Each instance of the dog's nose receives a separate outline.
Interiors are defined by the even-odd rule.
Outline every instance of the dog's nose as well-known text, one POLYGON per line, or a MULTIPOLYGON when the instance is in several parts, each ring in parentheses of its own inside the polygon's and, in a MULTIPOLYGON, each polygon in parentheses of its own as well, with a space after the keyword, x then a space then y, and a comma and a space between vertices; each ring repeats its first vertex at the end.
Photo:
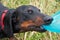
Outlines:
POLYGON ((44 20, 45 24, 47 24, 47 25, 52 23, 53 19, 52 17, 45 17, 44 20))

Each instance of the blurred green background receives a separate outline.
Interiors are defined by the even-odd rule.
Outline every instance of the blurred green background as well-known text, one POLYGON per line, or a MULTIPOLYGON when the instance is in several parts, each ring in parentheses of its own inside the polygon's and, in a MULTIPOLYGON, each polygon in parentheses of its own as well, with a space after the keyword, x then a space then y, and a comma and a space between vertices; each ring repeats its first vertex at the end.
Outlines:
MULTIPOLYGON (((39 8, 40 8, 41 12, 45 13, 46 14, 51 15, 55 13, 56 11, 60 10, 60 0, 0 0, 4 5, 10 8, 15 8, 22 5, 33 5, 39 8)), ((52 33, 47 31, 48 32, 43 33, 39 33, 34 31, 33 32, 29 32, 23 33, 14 34, 15 36, 18 40, 60 40, 60 34, 56 33, 52 33)), ((6 39, 1 39, 4 40, 8 40, 8 38, 4 38, 6 39)))

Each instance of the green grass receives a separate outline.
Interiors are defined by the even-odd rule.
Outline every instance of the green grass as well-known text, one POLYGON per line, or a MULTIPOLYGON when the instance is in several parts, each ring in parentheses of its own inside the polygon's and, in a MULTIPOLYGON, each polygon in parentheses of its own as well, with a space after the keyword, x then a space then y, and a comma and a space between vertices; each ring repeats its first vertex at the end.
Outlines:
MULTIPOLYGON (((33 5, 41 9, 42 12, 46 14, 51 15, 57 11, 60 10, 60 4, 59 0, 1 0, 2 3, 6 6, 10 8, 15 8, 22 5, 30 5, 28 4, 33 5)), ((60 40, 60 34, 48 32, 43 33, 33 32, 28 32, 24 33, 20 33, 14 36, 20 40, 60 40)), ((7 39, 1 39, 4 40, 9 40, 7 39)))

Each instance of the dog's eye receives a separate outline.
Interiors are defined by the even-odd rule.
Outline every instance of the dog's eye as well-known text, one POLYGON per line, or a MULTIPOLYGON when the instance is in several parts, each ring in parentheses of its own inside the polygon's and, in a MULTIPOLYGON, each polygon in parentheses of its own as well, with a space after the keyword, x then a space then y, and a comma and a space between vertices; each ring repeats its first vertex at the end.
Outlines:
POLYGON ((32 10, 28 10, 28 13, 31 14, 34 12, 32 10))

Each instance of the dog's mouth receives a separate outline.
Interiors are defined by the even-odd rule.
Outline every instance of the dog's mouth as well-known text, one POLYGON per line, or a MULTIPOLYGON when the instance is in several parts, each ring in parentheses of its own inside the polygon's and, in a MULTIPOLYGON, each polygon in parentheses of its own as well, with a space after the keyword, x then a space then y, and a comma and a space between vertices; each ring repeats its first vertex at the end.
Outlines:
POLYGON ((47 25, 51 24, 52 20, 49 19, 47 22, 43 21, 41 18, 37 17, 38 18, 34 21, 31 20, 25 21, 21 23, 21 27, 23 30, 24 31, 32 31, 45 32, 46 31, 43 26, 43 25, 47 25))
POLYGON ((29 21, 25 21, 21 23, 21 26, 24 27, 35 26, 40 26, 44 24, 43 21, 36 20, 35 22, 34 22, 30 20, 29 21))
POLYGON ((33 31, 42 32, 46 31, 43 27, 43 25, 42 27, 43 23, 36 21, 37 22, 33 22, 30 20, 28 21, 26 21, 21 24, 22 31, 33 31))
POLYGON ((23 32, 32 31, 42 32, 45 32, 46 30, 42 27, 44 26, 39 26, 31 25, 27 27, 21 27, 23 28, 19 31, 23 32))
POLYGON ((44 27, 43 26, 43 25, 47 25, 51 24, 51 23, 53 19, 49 18, 49 19, 44 21, 42 18, 38 17, 37 17, 33 20, 29 20, 22 22, 21 27, 23 30, 24 31, 34 31, 41 32, 45 32, 46 31, 44 27))
POLYGON ((33 31, 42 32, 47 31, 42 27, 44 26, 32 26, 29 28, 33 31))

